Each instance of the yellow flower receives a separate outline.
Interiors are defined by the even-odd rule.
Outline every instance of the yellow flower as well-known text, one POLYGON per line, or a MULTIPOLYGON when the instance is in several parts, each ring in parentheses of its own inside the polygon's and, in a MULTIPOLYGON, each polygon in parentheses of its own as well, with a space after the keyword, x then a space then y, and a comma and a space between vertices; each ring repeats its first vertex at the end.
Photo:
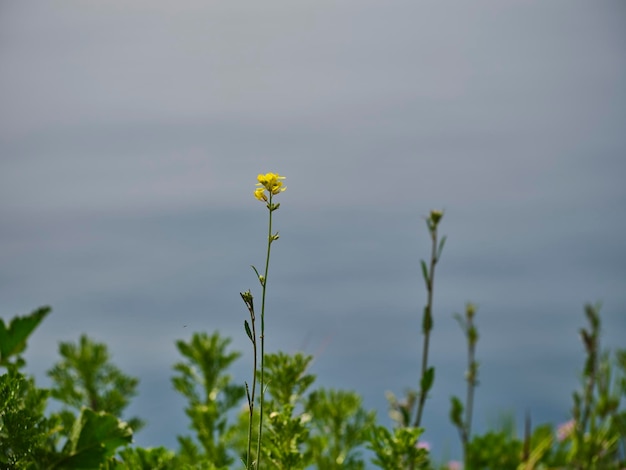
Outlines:
POLYGON ((263 194, 265 190, 269 191, 272 195, 276 195, 285 190, 287 188, 282 186, 284 182, 280 181, 285 179, 285 177, 272 173, 268 173, 264 175, 260 173, 257 178, 258 181, 257 186, 259 186, 255 191, 255 196, 257 199, 267 201, 265 194, 263 194))
POLYGON ((261 201, 267 201, 268 200, 266 195, 265 194, 265 189, 262 187, 258 187, 260 188, 256 188, 254 194, 257 199, 261 201))

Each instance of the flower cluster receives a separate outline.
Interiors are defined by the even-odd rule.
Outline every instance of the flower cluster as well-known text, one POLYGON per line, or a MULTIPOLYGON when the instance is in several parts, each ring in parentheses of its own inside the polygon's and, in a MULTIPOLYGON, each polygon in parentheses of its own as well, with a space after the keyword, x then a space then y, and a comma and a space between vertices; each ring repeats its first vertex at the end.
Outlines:
POLYGON ((259 174, 257 178, 258 182, 254 194, 258 200, 267 202, 268 198, 264 191, 268 191, 272 195, 276 195, 285 190, 286 188, 281 180, 285 180, 285 177, 272 173, 266 173, 265 175, 259 174))

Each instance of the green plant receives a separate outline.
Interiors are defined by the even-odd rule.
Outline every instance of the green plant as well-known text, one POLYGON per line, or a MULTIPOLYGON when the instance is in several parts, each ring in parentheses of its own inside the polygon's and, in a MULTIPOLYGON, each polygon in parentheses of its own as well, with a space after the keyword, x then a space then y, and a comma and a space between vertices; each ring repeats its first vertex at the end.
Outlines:
POLYGON ((442 252, 446 239, 445 235, 438 243, 438 226, 443 216, 443 211, 432 210, 429 216, 426 220, 432 243, 430 263, 430 267, 427 266, 425 261, 421 260, 422 271, 427 291, 427 303, 424 309, 422 325, 422 332, 424 336, 423 349, 421 367, 421 376, 418 396, 417 409, 414 425, 416 428, 420 426, 424 407, 427 396, 434 382, 435 372, 434 367, 428 367, 428 361, 430 334, 434 324, 432 315, 433 310, 434 290, 435 268, 441 257, 442 252))
MULTIPOLYGON (((83 334, 77 344, 70 342, 60 342, 59 350, 62 360, 58 362, 48 371, 48 375, 53 381, 51 396, 67 406, 59 413, 67 431, 71 428, 78 412, 79 413, 84 406, 96 412, 103 411, 111 414, 118 418, 122 417, 123 412, 137 392, 138 379, 125 374, 117 367, 111 363, 107 345, 95 342, 83 334)), ((143 421, 137 417, 132 417, 127 421, 131 429, 137 431, 143 427, 143 421)))
POLYGON ((376 465, 386 470, 402 470, 409 468, 427 469, 431 468, 427 448, 416 445, 422 432, 421 428, 401 427, 394 428, 393 433, 383 426, 375 425, 370 428, 369 444, 369 448, 374 451, 376 457, 371 461, 376 465))
POLYGON ((246 466, 248 470, 254 467, 260 468, 263 429, 265 382, 265 312, 268 274, 269 274, 269 265, 272 243, 279 239, 278 232, 272 233, 272 213, 280 207, 280 203, 273 203, 273 197, 286 190, 281 181, 286 178, 272 172, 265 174, 259 174, 257 178, 258 182, 254 194, 259 201, 265 202, 268 210, 268 230, 266 256, 264 273, 260 274, 256 267, 252 266, 261 285, 262 289, 261 317, 260 350, 260 366, 259 384, 260 388, 257 449, 255 462, 253 462, 251 448, 253 434, 252 430, 254 418, 254 410, 257 376, 257 348, 256 319, 253 302, 253 296, 249 290, 240 294, 250 314, 250 325, 246 319, 244 325, 246 333, 253 345, 253 378, 251 391, 247 383, 245 384, 249 411, 249 418, 248 441, 246 456, 246 466))
POLYGON ((48 419, 44 415, 48 394, 46 390, 36 389, 33 378, 28 378, 16 370, 10 370, 0 377, 0 467, 11 468, 30 468, 40 462, 47 462, 52 460, 54 452, 52 439, 57 429, 57 423, 55 419, 48 419))
POLYGON ((580 332, 586 354, 582 380, 582 390, 574 392, 573 397, 574 405, 572 411, 573 422, 571 431, 562 439, 571 441, 570 457, 573 467, 579 469, 605 469, 620 468, 626 464, 626 410, 620 408, 622 398, 626 397, 626 350, 618 350, 615 355, 615 368, 612 364, 609 352, 602 352, 600 345, 601 322, 599 312, 601 306, 588 304, 585 307, 585 314, 589 324, 587 329, 583 328, 580 332), (612 375, 617 368, 616 376, 612 375))
MULTIPOLYGON (((258 336, 254 300, 249 290, 241 295, 251 317, 243 325, 253 347, 254 358, 252 387, 235 385, 228 370, 241 354, 229 349, 230 340, 217 334, 194 333, 189 341, 178 340, 176 346, 184 359, 174 365, 173 387, 187 399, 186 410, 193 436, 178 436, 179 448, 175 451, 160 447, 146 449, 130 445, 134 431, 143 423, 139 418, 120 420, 136 390, 137 380, 122 373, 110 360, 107 346, 82 335, 77 343, 60 343, 61 360, 48 372, 54 384, 51 390, 38 388, 33 378, 25 373, 23 356, 29 336, 51 310, 47 306, 10 321, 0 320, 0 390, 0 469, 40 470, 79 469, 222 470, 239 467, 238 456, 247 469, 279 469, 363 470, 367 466, 364 448, 370 449, 370 464, 386 470, 427 469, 461 469, 460 461, 433 466, 428 443, 419 440, 424 430, 421 424, 425 401, 434 384, 435 369, 427 361, 433 321, 434 273, 446 239, 438 240, 437 227, 443 213, 431 210, 427 223, 432 243, 430 264, 420 262, 428 296, 422 320, 424 338, 419 389, 409 390, 401 401, 388 392, 393 429, 378 424, 374 413, 363 409, 361 398, 356 392, 313 388, 315 377, 310 371, 312 357, 303 354, 265 353, 264 338, 265 302, 271 243, 279 238, 272 230, 272 213, 279 207, 272 198, 284 190, 279 174, 260 175, 255 197, 265 203, 269 211, 268 244, 264 274, 253 267, 263 292, 258 336), (46 413, 47 400, 52 396, 65 406, 59 413, 46 413), (248 405, 235 416, 246 395, 248 405)), ((504 417, 480 436, 472 433, 474 394, 478 381, 476 307, 467 303, 464 316, 456 315, 467 341, 466 402, 452 396, 450 416, 462 442, 465 470, 621 470, 626 467, 626 411, 623 405, 626 394, 626 350, 604 351, 600 348, 601 326, 599 306, 584 306, 588 325, 580 331, 585 355, 581 389, 574 393, 571 419, 556 429, 548 423, 531 428, 530 413, 526 415, 523 437, 516 436, 514 420, 504 417)))
POLYGON ((476 310, 475 304, 467 303, 464 317, 459 314, 455 315, 467 339, 468 355, 468 367, 466 373, 467 389, 465 407, 459 398, 455 396, 451 397, 451 406, 450 417, 453 424, 458 430, 461 441, 463 452, 463 460, 467 469, 469 465, 468 452, 468 448, 471 437, 471 433, 475 387, 478 385, 478 363, 475 358, 476 345, 479 337, 474 321, 476 310), (462 416, 465 410, 465 417, 462 416))
POLYGON ((322 388, 314 391, 309 395, 305 405, 305 412, 311 416, 309 437, 305 444, 310 461, 315 464, 316 468, 332 470, 347 469, 359 470, 365 468, 365 463, 362 459, 361 448, 366 444, 368 437, 368 431, 376 422, 374 412, 368 412, 363 409, 361 397, 356 392, 337 390, 327 390, 322 388))
POLYGON ((14 318, 6 329, 4 321, 0 320, 0 334, 2 341, 2 364, 8 371, 0 376, 0 464, 7 469, 51 470, 56 469, 97 469, 107 464, 119 448, 130 443, 132 439, 132 430, 130 426, 113 415, 102 411, 97 412, 83 406, 71 423, 64 422, 60 414, 45 415, 45 409, 50 391, 37 388, 33 379, 17 370, 25 363, 19 355, 24 351, 28 337, 51 310, 45 306, 26 316, 14 318), (59 451, 58 446, 63 437, 65 443, 59 451))
POLYGON ((190 426, 195 432, 197 442, 201 445, 201 451, 192 438, 178 436, 180 445, 179 464, 189 464, 200 461, 221 468, 233 463, 233 459, 229 451, 229 439, 236 428, 227 421, 227 413, 237 405, 244 396, 243 387, 232 384, 232 377, 226 373, 231 364, 240 356, 240 352, 227 352, 231 340, 223 338, 216 332, 210 336, 204 333, 195 333, 189 342, 180 340, 175 343, 180 353, 187 359, 174 365, 176 375, 171 379, 175 389, 185 397, 188 403, 185 412, 191 421, 190 426))
POLYGON ((306 457, 303 451, 303 444, 308 439, 310 415, 303 412, 302 407, 303 396, 316 378, 306 372, 313 357, 300 354, 290 355, 280 352, 275 354, 268 354, 266 358, 266 369, 267 387, 270 398, 266 406, 269 413, 266 425, 267 431, 267 441, 262 449, 263 455, 272 467, 283 470, 291 470, 304 469, 307 464, 306 457))
POLYGON ((30 335, 41 322, 51 311, 51 307, 45 306, 34 311, 30 314, 26 316, 20 316, 14 317, 8 325, 0 318, 0 367, 11 368, 20 368, 25 365, 25 361, 20 355, 25 349, 27 345, 27 340, 30 335), (13 361, 10 360, 13 356, 13 361))

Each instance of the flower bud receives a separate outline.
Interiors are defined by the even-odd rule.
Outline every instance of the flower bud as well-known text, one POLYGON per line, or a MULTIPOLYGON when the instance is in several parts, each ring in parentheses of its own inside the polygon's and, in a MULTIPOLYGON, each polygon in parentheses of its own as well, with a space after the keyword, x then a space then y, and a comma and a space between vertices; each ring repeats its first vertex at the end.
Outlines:
POLYGON ((476 311, 476 307, 474 304, 470 303, 469 302, 466 306, 466 314, 467 318, 471 320, 474 316, 476 311))
POLYGON ((430 220, 434 226, 438 226, 437 225, 443 216, 443 211, 439 210, 431 210, 430 215, 430 220))

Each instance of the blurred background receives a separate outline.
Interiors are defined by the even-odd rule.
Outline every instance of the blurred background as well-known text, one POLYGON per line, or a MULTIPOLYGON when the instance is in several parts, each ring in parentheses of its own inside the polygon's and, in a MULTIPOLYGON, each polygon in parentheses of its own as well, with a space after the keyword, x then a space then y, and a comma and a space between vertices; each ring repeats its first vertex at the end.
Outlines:
POLYGON ((267 1, 151 0, 94 2, 57 0, 49 2, 1 2, 0 15, 0 311, 5 320, 48 303, 54 310, 32 337, 25 359, 42 387, 51 384, 45 373, 57 359, 58 341, 76 341, 81 333, 108 344, 116 365, 142 381, 129 412, 149 421, 134 439, 140 446, 176 446, 175 434, 187 432, 183 403, 170 386, 171 365, 179 359, 173 342, 197 331, 221 331, 243 355, 232 370, 236 381, 248 380, 252 353, 242 325, 247 313, 238 293, 249 288, 261 295, 251 266, 264 263, 267 211, 252 195, 258 172, 277 172, 288 177, 274 221, 281 238, 273 247, 267 314, 267 350, 315 354, 316 385, 356 390, 388 425, 385 392, 417 387, 421 349, 421 314, 426 298, 418 260, 429 257, 430 244, 424 218, 432 208, 446 210, 439 231, 449 237, 436 276, 431 360, 437 375, 423 421, 434 456, 458 452, 456 431, 448 421, 449 396, 464 393, 465 340, 453 317, 470 300, 478 305, 480 379, 475 408, 476 431, 481 431, 507 411, 521 423, 528 409, 534 423, 566 421, 584 357, 577 330, 584 325, 583 303, 603 301, 604 347, 623 347, 626 330, 626 9, 624 2, 550 1, 463 2, 369 1, 267 1))

